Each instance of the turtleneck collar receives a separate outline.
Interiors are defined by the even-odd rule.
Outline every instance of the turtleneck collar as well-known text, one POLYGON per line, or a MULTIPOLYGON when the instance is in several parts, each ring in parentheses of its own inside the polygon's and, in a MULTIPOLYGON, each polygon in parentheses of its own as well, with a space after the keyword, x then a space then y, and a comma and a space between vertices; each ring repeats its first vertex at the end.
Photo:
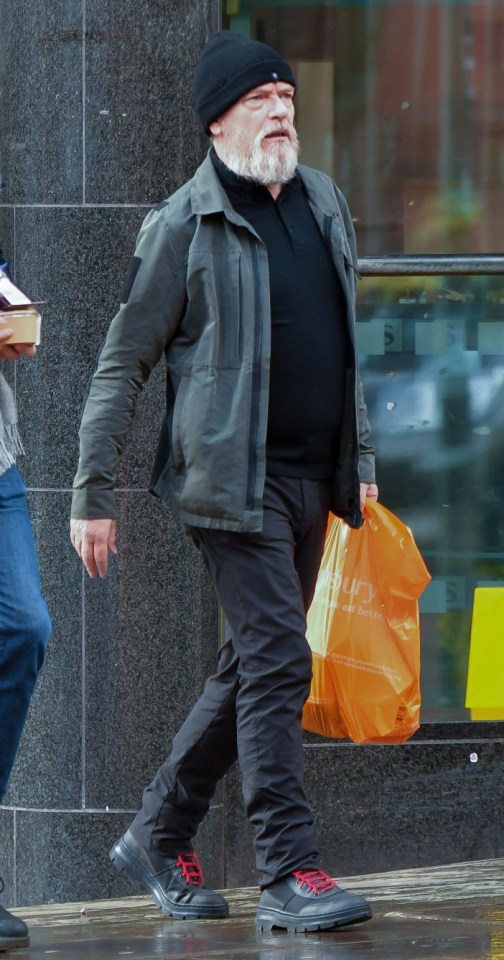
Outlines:
MULTIPOLYGON (((259 202, 267 202, 273 200, 266 186, 235 173, 221 160, 212 145, 210 152, 210 157, 221 182, 228 195, 232 196, 233 194, 252 200, 259 202)), ((283 197, 285 191, 289 191, 300 188, 302 184, 301 178, 297 170, 293 179, 284 185, 279 197, 283 197)))

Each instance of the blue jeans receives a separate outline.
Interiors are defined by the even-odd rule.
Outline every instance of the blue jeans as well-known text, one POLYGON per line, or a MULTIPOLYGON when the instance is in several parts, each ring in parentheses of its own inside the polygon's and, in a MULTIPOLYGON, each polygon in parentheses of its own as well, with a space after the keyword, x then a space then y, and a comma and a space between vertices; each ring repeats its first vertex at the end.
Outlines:
POLYGON ((51 622, 41 591, 36 553, 26 502, 26 490, 17 468, 13 466, 0 476, 0 803, 4 795, 21 736, 38 673, 42 665, 51 630, 51 622))

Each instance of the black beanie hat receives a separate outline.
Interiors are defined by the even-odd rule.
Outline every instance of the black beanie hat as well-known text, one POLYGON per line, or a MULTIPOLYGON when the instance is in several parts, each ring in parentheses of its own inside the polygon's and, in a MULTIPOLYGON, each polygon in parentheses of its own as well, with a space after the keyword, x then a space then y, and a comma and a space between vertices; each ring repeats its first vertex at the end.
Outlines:
POLYGON ((231 31, 224 30, 211 35, 196 66, 194 84, 194 94, 196 111, 206 133, 209 133, 209 125, 220 116, 247 92, 255 87, 265 83, 283 81, 295 87, 295 80, 289 64, 271 47, 263 43, 249 39, 231 31))

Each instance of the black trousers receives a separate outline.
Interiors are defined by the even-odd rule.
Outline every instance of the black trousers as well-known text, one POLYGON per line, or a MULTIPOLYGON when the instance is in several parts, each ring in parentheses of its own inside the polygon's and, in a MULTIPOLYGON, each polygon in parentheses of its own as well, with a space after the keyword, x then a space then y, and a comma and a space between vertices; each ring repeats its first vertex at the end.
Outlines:
POLYGON ((313 595, 324 544, 330 493, 329 481, 268 477, 265 486, 263 532, 246 534, 195 527, 187 528, 206 560, 226 619, 226 640, 220 650, 217 673, 207 680, 203 693, 175 737, 170 754, 144 792, 142 807, 130 827, 135 837, 148 848, 168 856, 191 850, 193 837, 208 810, 219 780, 238 758, 242 776, 245 810, 255 832, 254 846, 261 887, 299 868, 319 866, 312 813, 304 791, 301 714, 311 683, 311 652, 306 640, 306 613, 313 595))

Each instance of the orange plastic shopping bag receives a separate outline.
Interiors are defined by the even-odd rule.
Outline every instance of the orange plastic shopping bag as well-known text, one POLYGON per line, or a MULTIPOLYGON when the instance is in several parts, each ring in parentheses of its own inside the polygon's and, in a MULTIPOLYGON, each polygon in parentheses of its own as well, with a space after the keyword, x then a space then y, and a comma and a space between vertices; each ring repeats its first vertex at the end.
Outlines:
POLYGON ((358 743, 373 741, 399 743, 407 739, 419 728, 420 698, 420 642, 418 598, 431 579, 409 529, 381 504, 367 499, 364 512, 365 524, 358 530, 352 529, 337 517, 330 517, 325 548, 313 602, 309 611, 307 635, 313 654, 313 677, 310 696, 304 708, 303 723, 305 729, 330 737, 348 737, 358 743))

